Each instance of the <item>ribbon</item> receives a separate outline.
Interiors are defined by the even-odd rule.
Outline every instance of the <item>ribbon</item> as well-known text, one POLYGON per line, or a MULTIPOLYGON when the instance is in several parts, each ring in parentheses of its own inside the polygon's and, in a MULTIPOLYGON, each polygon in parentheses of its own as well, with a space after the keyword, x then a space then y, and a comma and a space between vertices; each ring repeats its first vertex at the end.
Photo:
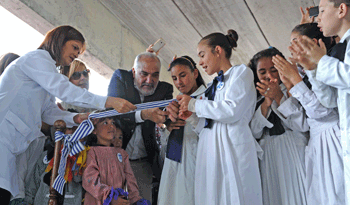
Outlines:
POLYGON ((120 188, 114 189, 112 186, 111 190, 110 195, 104 200, 103 205, 109 205, 112 201, 114 197, 114 200, 117 200, 119 196, 120 195, 126 197, 128 197, 128 192, 126 192, 122 189, 120 188))
POLYGON ((143 110, 148 109, 167 106, 171 102, 176 99, 171 99, 169 100, 157 101, 138 104, 134 105, 138 108, 137 109, 126 113, 120 113, 115 110, 110 110, 103 112, 95 113, 91 113, 88 118, 88 119, 83 121, 72 135, 70 134, 66 135, 59 131, 56 131, 55 136, 55 142, 59 141, 64 139, 64 142, 59 166, 58 175, 54 181, 53 188, 57 191, 62 195, 63 193, 64 186, 66 182, 64 178, 65 171, 66 167, 66 162, 69 153, 72 157, 73 156, 84 150, 84 146, 79 140, 85 137, 91 133, 94 129, 93 124, 90 119, 103 118, 130 113, 143 110))
MULTIPOLYGON (((222 70, 220 70, 217 77, 215 77, 212 84, 205 92, 205 96, 208 97, 208 100, 214 100, 217 87, 218 82, 223 82, 224 80, 224 75, 222 70)), ((213 120, 206 117, 205 124, 204 128, 211 128, 213 120)))

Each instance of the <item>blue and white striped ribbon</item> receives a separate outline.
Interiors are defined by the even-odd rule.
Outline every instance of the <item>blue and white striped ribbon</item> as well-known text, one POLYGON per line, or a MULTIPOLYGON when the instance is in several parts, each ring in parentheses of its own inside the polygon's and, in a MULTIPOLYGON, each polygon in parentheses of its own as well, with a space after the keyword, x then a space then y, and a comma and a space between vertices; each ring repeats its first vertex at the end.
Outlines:
MULTIPOLYGON (((69 153, 72 157, 73 156, 84 150, 84 146, 79 140, 85 137, 91 133, 94 129, 93 124, 90 119, 101 118, 109 117, 118 115, 127 114, 127 113, 119 113, 115 110, 108 110, 108 111, 96 113, 93 113, 89 115, 88 119, 83 121, 72 135, 65 135, 61 132, 57 131, 55 134, 55 140, 56 142, 60 140, 64 139, 64 145, 62 150, 58 174, 54 182, 53 187, 56 190, 62 195, 63 193, 64 186, 66 182, 64 178, 65 171, 66 167, 66 161, 69 153)), ((142 110, 160 107, 164 107, 176 99, 170 99, 172 100, 167 100, 150 102, 138 104, 134 105, 138 108, 137 109, 129 112, 128 113, 131 113, 142 110)))

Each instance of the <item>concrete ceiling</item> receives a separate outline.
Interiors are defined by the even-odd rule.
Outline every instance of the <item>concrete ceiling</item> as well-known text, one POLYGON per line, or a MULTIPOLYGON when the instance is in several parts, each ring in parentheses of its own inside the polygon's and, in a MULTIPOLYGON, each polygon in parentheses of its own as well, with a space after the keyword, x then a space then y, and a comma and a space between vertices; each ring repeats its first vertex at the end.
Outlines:
MULTIPOLYGON (((196 46, 200 39, 210 33, 215 32, 219 32, 226 33, 227 29, 232 29, 236 30, 239 36, 237 51, 233 53, 232 62, 235 64, 246 64, 255 53, 270 46, 273 46, 281 50, 285 55, 289 55, 288 49, 290 32, 300 21, 300 14, 299 7, 313 6, 319 3, 312 0, 201 0, 149 0, 145 1, 129 0, 99 0, 102 4, 140 38, 144 43, 149 45, 161 37, 166 41, 166 46, 161 50, 160 55, 166 62, 169 62, 175 54, 180 55, 188 55, 195 58, 198 61, 196 54, 196 46)), ((208 76, 204 77, 208 80, 208 76)))
MULTIPOLYGON (((252 56, 260 50, 273 46, 281 50, 285 56, 289 56, 288 46, 291 29, 299 23, 301 18, 299 7, 315 6, 319 3, 311 0, 184 0, 58 0, 0 0, 1 5, 44 34, 50 29, 60 25, 68 24, 76 27, 84 33, 88 42, 88 51, 83 60, 87 61, 91 67, 107 78, 111 77, 113 70, 118 68, 131 69, 135 56, 160 37, 166 41, 166 45, 159 54, 166 68, 175 54, 179 56, 184 55, 189 55, 197 62, 196 46, 201 38, 213 32, 219 32, 226 33, 228 29, 235 29, 239 35, 238 46, 231 59, 233 64, 247 64, 252 56)), ((161 80, 172 81, 167 71, 161 71, 161 80)), ((212 77, 206 75, 200 67, 205 82, 211 81, 212 77)))

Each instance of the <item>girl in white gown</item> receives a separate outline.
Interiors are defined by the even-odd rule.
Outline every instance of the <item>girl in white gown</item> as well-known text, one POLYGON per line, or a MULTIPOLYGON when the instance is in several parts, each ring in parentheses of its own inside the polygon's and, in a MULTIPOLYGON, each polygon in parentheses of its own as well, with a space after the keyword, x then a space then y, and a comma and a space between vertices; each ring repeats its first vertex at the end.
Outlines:
POLYGON ((276 48, 270 48, 259 52, 251 59, 249 66, 254 72, 259 97, 256 110, 250 125, 253 134, 256 139, 260 139, 259 143, 264 151, 264 155, 260 161, 260 168, 262 183, 263 201, 265 205, 287 205, 296 204, 301 205, 306 204, 305 181, 305 167, 304 163, 305 155, 305 149, 308 139, 308 133, 309 127, 306 121, 306 116, 302 107, 295 98, 289 96, 288 91, 291 85, 288 81, 281 82, 279 74, 272 61, 272 56, 279 54, 283 56, 276 48))
MULTIPOLYGON (((310 127, 310 139, 305 151, 306 156, 305 160, 306 164, 306 183, 307 203, 310 205, 318 205, 345 204, 344 169, 343 164, 341 140, 339 124, 339 115, 336 108, 325 108, 316 97, 322 97, 319 91, 331 88, 316 80, 316 76, 311 72, 307 71, 307 76, 302 79, 298 72, 296 66, 291 64, 283 58, 276 56, 273 60, 277 69, 287 78, 292 82, 294 87, 290 88, 290 93, 302 104, 308 116, 307 120, 310 127), (308 78, 311 83, 312 89, 304 82, 308 78)), ((296 26, 293 30, 291 36, 291 41, 297 38, 301 35, 306 35, 312 39, 317 40, 321 38, 326 45, 327 49, 330 50, 331 45, 331 38, 325 38, 315 22, 296 26)))
MULTIPOLYGON (((182 145, 182 149, 180 149, 180 161, 176 161, 172 158, 165 157, 160 184, 158 200, 158 205, 177 205, 179 204, 194 205, 194 184, 198 137, 197 133, 194 132, 190 123, 185 124, 183 120, 178 120, 168 125, 166 130, 161 131, 162 149, 167 149, 167 143, 170 132, 174 129, 180 129, 180 126, 184 126, 182 145)), ((193 59, 187 56, 182 56, 172 61, 169 67, 174 84, 181 93, 195 97, 197 97, 204 93, 206 89, 204 82, 199 72, 193 59)), ((178 114, 178 104, 174 101, 169 107, 168 105, 167 110, 173 110, 178 114)))
POLYGON ((253 137, 249 127, 249 123, 253 115, 256 98, 252 71, 244 65, 231 66, 230 59, 233 48, 237 47, 238 34, 234 31, 229 29, 227 36, 221 33, 213 33, 203 38, 199 43, 197 48, 197 52, 200 59, 199 63, 206 72, 210 75, 217 73, 219 76, 213 80, 212 84, 207 90, 203 99, 195 99, 185 95, 181 95, 177 97, 180 105, 180 117, 189 116, 188 111, 193 112, 191 117, 198 117, 199 119, 196 130, 199 134, 195 174, 195 204, 206 205, 220 204, 221 205, 261 205, 262 203, 260 178, 258 164, 258 158, 257 153, 260 147, 256 142, 253 137))

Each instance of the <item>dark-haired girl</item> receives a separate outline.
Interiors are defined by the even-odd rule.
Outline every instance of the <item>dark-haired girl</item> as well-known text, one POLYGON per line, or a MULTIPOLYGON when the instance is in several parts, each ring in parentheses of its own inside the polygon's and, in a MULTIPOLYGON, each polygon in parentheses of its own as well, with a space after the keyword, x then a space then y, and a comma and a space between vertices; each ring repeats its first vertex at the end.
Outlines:
MULTIPOLYGON (((179 126, 182 120, 178 120, 174 123, 170 124, 162 137, 162 141, 168 141, 169 135, 173 128, 178 129, 173 131, 175 132, 179 129, 183 129, 183 133, 182 148, 180 154, 180 161, 175 161, 172 157, 168 158, 169 156, 165 158, 160 185, 158 200, 158 205, 175 205, 179 204, 194 205, 195 194, 194 189, 195 170, 198 139, 198 134, 193 129, 191 125, 191 117, 186 120, 187 123, 183 128, 176 126, 177 122, 179 126)), ((187 56, 182 56, 172 61, 169 68, 174 84, 179 91, 183 94, 198 98, 200 96, 205 92, 206 88, 203 80, 199 72, 193 59, 187 56)), ((170 142, 167 146, 173 146, 170 142)), ((162 143, 163 147, 166 143, 162 143)))
POLYGON ((258 100, 255 113, 250 125, 253 134, 256 139, 260 139, 259 143, 263 149, 264 153, 260 161, 260 169, 262 182, 263 202, 267 205, 285 205, 296 204, 301 205, 306 204, 306 193, 304 188, 305 178, 305 167, 304 163, 305 155, 305 146, 307 145, 308 135, 304 132, 308 131, 309 127, 306 121, 306 116, 302 107, 295 98, 289 96, 288 91, 292 84, 280 76, 272 61, 273 56, 277 55, 284 56, 277 49, 271 48, 261 51, 254 55, 250 61, 249 66, 254 72, 258 93, 258 100))
MULTIPOLYGON (((337 109, 324 107, 320 102, 319 97, 324 101, 329 101, 331 96, 324 96, 323 91, 334 89, 316 80, 315 72, 311 71, 306 71, 307 77, 300 68, 299 70, 303 73, 299 75, 297 67, 284 59, 280 56, 273 57, 274 66, 294 85, 289 91, 303 106, 308 116, 307 121, 310 127, 310 139, 305 150, 306 176, 306 182, 307 204, 345 204, 344 170, 342 153, 341 138, 339 124, 339 115, 337 109), (312 87, 307 85, 305 78, 309 77, 312 87), (303 81, 302 76, 305 76, 303 81)), ((291 41, 293 41, 301 35, 305 35, 312 39, 316 42, 320 39, 326 43, 326 47, 329 52, 331 45, 329 43, 332 39, 329 37, 324 37, 316 23, 297 25, 293 30, 291 36, 291 41)))
POLYGON ((208 205, 216 204, 225 205, 235 204, 258 205, 262 204, 260 177, 259 173, 257 152, 259 148, 248 126, 253 114, 256 101, 255 88, 253 82, 253 74, 251 70, 244 65, 232 66, 230 62, 232 51, 237 46, 238 34, 234 31, 230 29, 227 35, 220 33, 213 33, 203 38, 199 43, 197 47, 197 52, 200 59, 199 64, 209 75, 218 74, 207 90, 203 99, 194 99, 187 95, 179 95, 180 113, 188 113, 187 111, 193 112, 199 119, 196 129, 199 133, 195 175, 195 204, 208 205))

